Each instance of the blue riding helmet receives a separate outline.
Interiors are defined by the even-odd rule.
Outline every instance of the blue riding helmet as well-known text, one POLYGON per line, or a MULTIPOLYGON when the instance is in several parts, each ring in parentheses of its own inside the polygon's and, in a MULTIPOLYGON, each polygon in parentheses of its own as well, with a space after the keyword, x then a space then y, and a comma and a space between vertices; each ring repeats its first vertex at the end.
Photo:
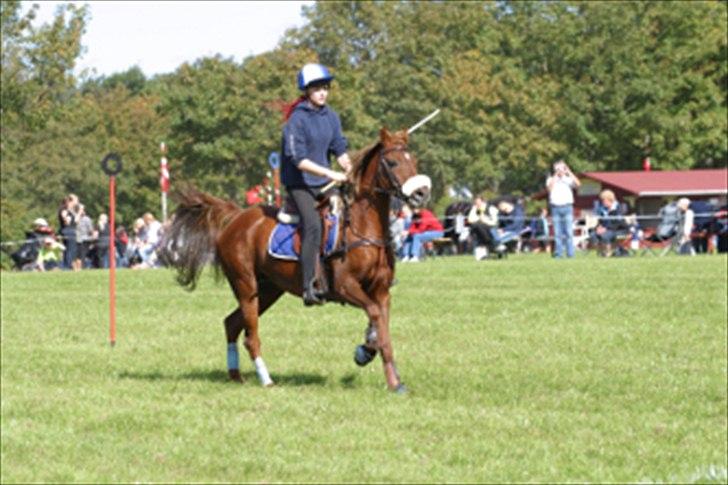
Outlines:
POLYGON ((319 81, 324 81, 328 82, 334 79, 334 77, 324 65, 314 63, 310 63, 303 66, 303 67, 299 72, 297 78, 297 82, 299 90, 303 91, 312 83, 319 81))

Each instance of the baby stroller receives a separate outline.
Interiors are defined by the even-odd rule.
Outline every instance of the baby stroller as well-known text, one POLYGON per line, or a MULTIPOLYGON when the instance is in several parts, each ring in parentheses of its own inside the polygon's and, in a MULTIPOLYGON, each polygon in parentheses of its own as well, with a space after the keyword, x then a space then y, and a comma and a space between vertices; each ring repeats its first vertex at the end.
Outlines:
POLYGON ((42 238, 34 232, 26 232, 26 239, 17 251, 13 252, 10 256, 14 264, 14 268, 20 271, 31 271, 35 269, 39 252, 42 242, 42 238))
POLYGON ((660 250, 659 256, 663 256, 671 250, 679 251, 679 242, 677 236, 682 220, 682 215, 675 201, 661 208, 658 214, 660 221, 654 231, 646 231, 643 242, 644 249, 643 254, 647 252, 654 254, 656 249, 660 250))
POLYGON ((470 250, 469 238, 470 234, 469 229, 466 225, 467 214, 470 210, 472 204, 465 201, 461 201, 450 204, 445 210, 444 233, 444 237, 452 239, 452 247, 456 248, 458 254, 469 252, 470 250))

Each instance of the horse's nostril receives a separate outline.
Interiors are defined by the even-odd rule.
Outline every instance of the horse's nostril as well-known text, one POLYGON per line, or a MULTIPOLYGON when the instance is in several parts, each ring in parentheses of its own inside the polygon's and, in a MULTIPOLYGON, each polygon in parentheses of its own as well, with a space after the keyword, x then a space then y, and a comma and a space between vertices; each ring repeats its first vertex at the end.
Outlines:
POLYGON ((424 205, 428 202, 429 198, 430 190, 426 187, 415 189, 409 199, 410 204, 416 207, 420 207, 424 205))

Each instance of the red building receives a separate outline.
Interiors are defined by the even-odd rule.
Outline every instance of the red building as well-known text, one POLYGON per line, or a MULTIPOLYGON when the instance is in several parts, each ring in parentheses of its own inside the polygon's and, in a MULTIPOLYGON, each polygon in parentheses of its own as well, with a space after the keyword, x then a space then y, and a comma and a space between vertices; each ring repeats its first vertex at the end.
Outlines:
POLYGON ((590 213, 600 191, 606 189, 612 190, 620 201, 628 201, 633 213, 640 215, 656 214, 667 202, 686 196, 692 200, 707 200, 717 207, 725 205, 728 194, 728 169, 698 169, 696 170, 644 171, 598 172, 585 172, 579 175, 582 184, 575 195, 575 212, 577 217, 590 213))

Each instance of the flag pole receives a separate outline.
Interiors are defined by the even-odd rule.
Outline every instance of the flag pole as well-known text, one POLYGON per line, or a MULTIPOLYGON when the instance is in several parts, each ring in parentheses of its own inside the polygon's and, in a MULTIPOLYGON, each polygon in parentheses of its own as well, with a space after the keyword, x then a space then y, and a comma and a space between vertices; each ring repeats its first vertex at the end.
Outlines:
POLYGON ((164 224, 167 220, 167 193, 169 186, 169 174, 166 157, 167 149, 165 142, 160 142, 160 150, 162 155, 160 161, 160 175, 161 197, 162 221, 164 224))

